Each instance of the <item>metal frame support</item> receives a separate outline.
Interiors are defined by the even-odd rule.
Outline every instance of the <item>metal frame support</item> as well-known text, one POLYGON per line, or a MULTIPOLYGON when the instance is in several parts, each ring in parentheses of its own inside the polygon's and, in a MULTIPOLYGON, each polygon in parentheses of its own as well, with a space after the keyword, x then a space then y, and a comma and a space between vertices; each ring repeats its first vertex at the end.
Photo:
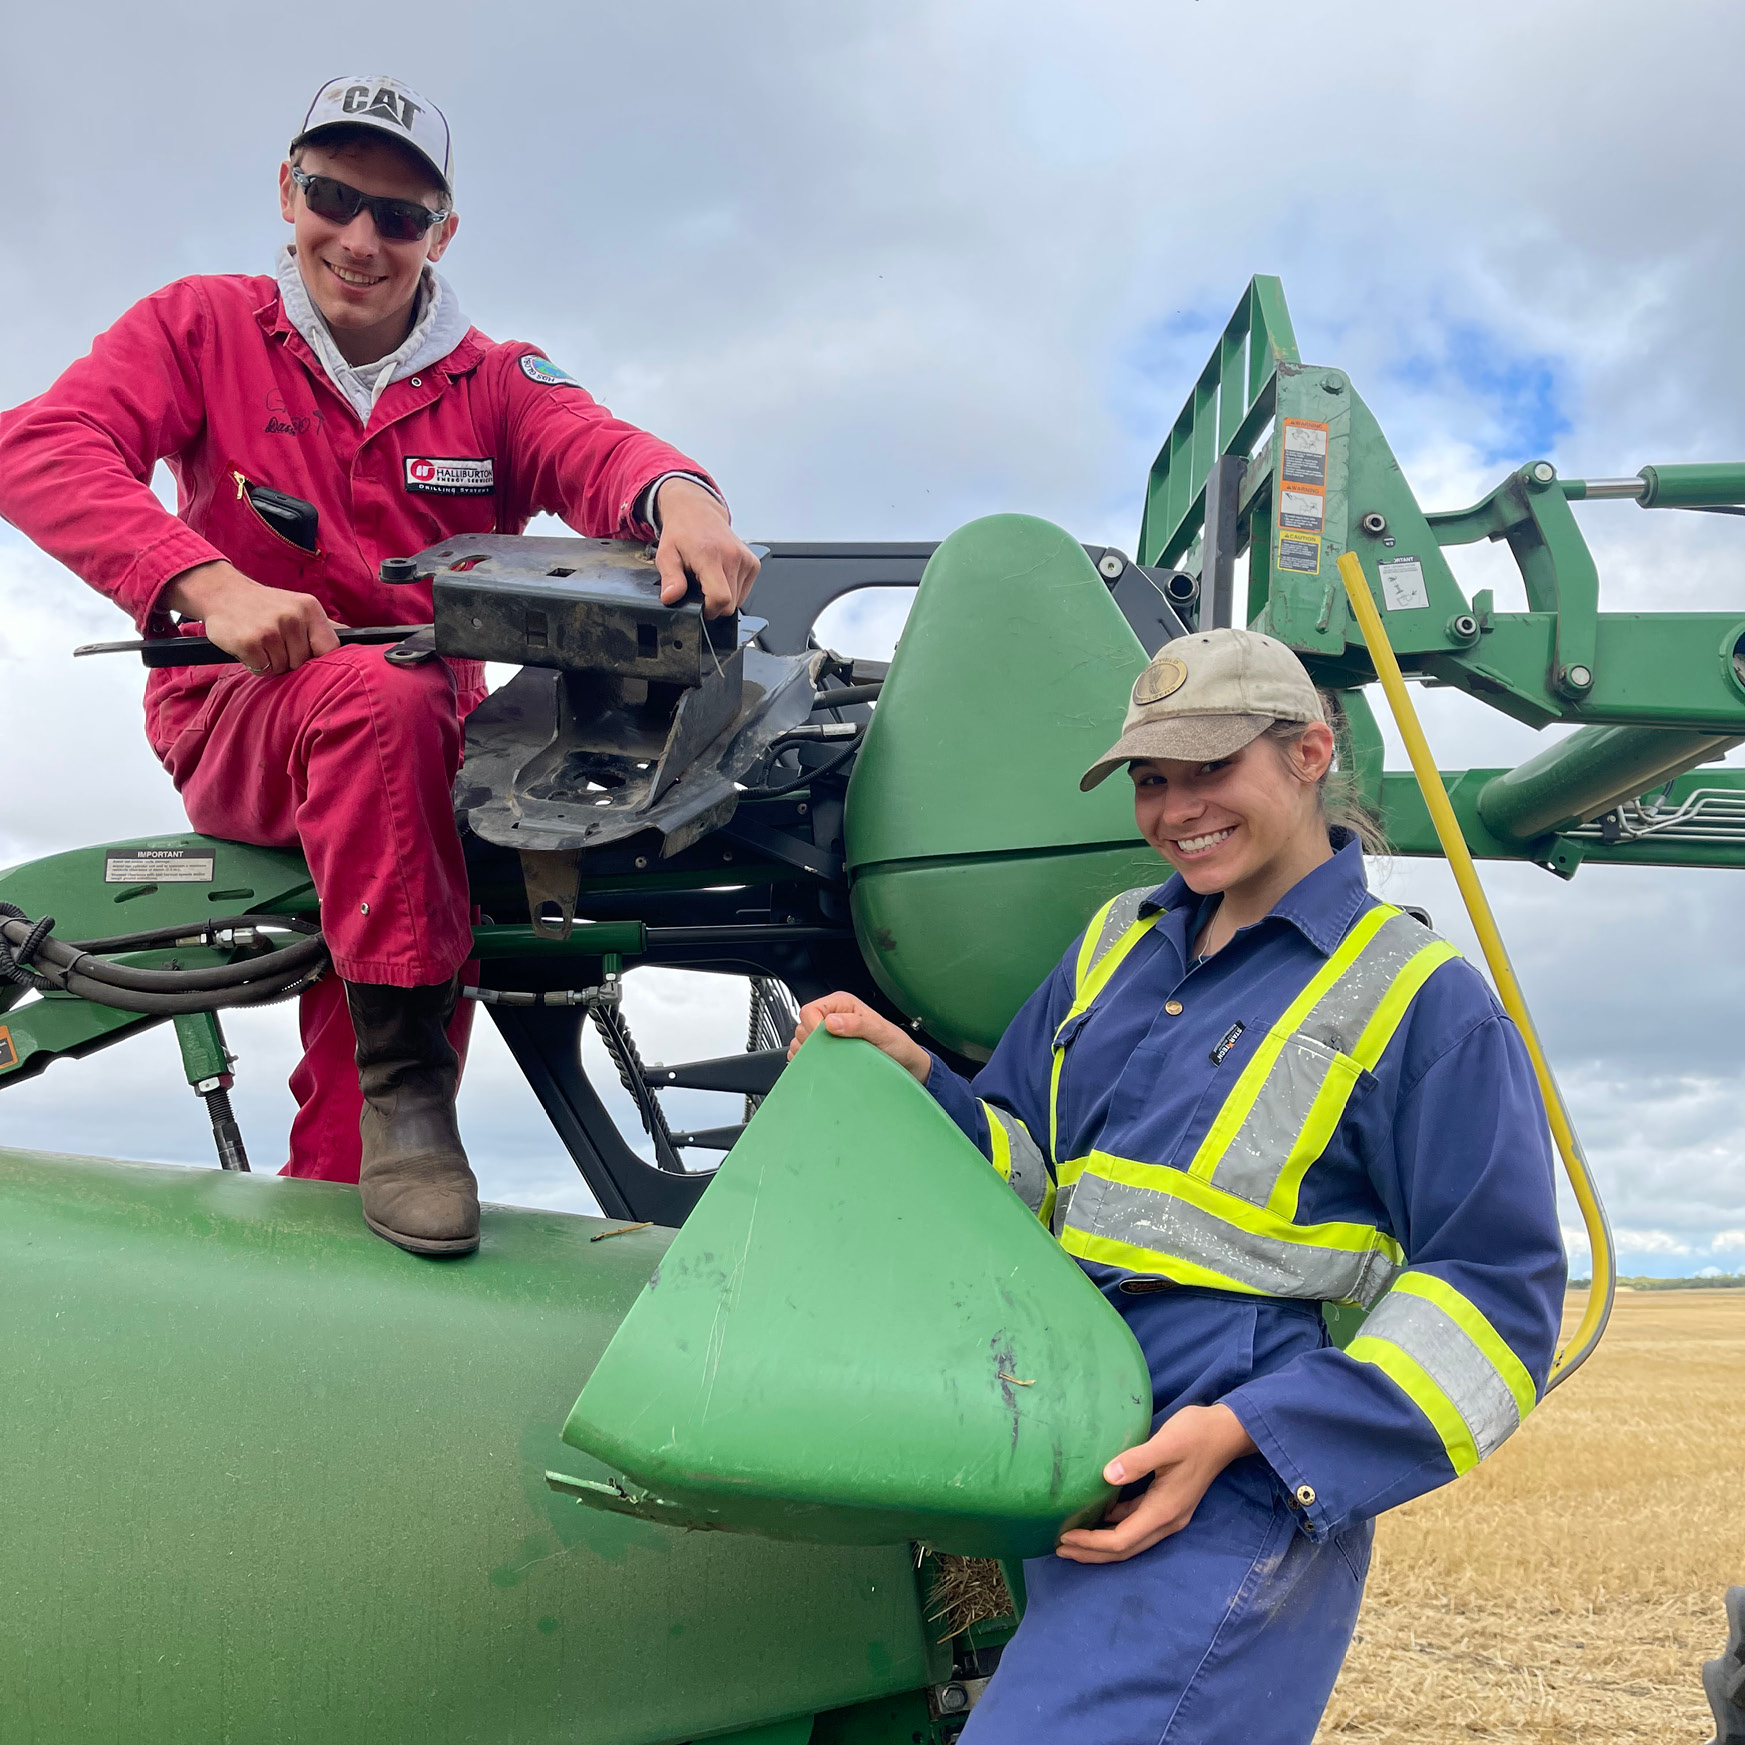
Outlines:
POLYGON ((1210 465, 1205 486, 1205 512, 1200 582, 1202 600, 1209 603, 1209 612, 1201 621, 1211 628, 1231 627, 1234 622, 1234 591, 1235 561, 1240 543, 1240 502, 1247 463, 1244 456, 1221 455, 1210 465))
POLYGON ((236 1058, 228 1051, 216 1011, 175 1015, 173 1022, 188 1082, 208 1112, 220 1169, 249 1174, 250 1167, 240 1130, 228 1097, 235 1080, 231 1070, 236 1058))

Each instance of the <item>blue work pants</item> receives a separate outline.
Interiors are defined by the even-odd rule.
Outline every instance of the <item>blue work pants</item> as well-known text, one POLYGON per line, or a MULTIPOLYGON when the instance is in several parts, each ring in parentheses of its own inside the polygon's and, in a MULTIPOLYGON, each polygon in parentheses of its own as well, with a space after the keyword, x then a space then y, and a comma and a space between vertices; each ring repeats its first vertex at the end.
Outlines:
MULTIPOLYGON (((1124 1563, 1085 1566, 1052 1556, 1026 1562, 1026 1615, 962 1734, 962 1745, 1309 1745, 1351 1640, 1369 1560, 1373 1524, 1366 1522, 1319 1542, 1309 1539, 1270 1466, 1257 1454, 1235 1462, 1212 1485, 1186 1528, 1124 1563)), ((1212 1403, 1231 1388, 1326 1340, 1317 1307, 1182 1290, 1129 1298, 1112 1288, 1109 1293, 1138 1337, 1151 1365, 1158 1421, 1183 1405, 1212 1403)))

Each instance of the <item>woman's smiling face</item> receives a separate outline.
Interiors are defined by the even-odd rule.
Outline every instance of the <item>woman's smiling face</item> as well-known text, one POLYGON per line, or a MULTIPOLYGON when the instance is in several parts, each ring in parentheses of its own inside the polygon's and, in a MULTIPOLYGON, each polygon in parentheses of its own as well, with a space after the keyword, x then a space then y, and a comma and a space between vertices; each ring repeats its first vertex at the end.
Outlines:
POLYGON ((1333 734, 1322 722, 1312 722, 1292 741, 1277 741, 1264 734, 1228 757, 1208 764, 1166 759, 1139 759, 1128 765, 1135 792, 1135 819, 1144 838, 1178 870, 1196 894, 1230 891, 1265 875, 1268 869, 1313 847, 1324 853, 1325 831, 1316 787, 1333 759, 1333 734))

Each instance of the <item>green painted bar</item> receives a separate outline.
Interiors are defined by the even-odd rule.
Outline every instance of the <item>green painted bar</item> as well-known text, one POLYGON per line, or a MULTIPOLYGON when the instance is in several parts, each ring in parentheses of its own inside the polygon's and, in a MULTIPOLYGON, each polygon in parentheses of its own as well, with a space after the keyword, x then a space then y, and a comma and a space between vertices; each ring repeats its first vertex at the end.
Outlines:
POLYGON ((1648 486, 1642 507, 1695 507, 1745 504, 1745 463, 1689 463, 1643 467, 1639 475, 1648 486))
POLYGON ((1740 742, 1740 737, 1623 727, 1581 728, 1515 768, 1490 780, 1478 795, 1477 809, 1486 826, 1501 839, 1520 843, 1584 823, 1625 800, 1631 800, 1704 762, 1721 756, 1740 742))
POLYGON ((482 960, 513 958, 574 958, 613 954, 621 956, 642 956, 646 949, 646 928, 641 921, 590 922, 577 920, 567 940, 551 940, 535 932, 531 926, 503 925, 474 927, 474 956, 482 960))

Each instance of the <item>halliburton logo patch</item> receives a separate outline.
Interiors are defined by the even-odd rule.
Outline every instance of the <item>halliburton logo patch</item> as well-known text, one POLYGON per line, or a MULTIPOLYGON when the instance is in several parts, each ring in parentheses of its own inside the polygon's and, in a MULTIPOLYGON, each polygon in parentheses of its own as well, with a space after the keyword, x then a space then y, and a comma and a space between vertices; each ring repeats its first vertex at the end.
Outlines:
POLYGON ((406 457, 405 462, 405 490, 413 493, 437 495, 488 495, 494 492, 494 461, 490 458, 424 457, 406 457))

